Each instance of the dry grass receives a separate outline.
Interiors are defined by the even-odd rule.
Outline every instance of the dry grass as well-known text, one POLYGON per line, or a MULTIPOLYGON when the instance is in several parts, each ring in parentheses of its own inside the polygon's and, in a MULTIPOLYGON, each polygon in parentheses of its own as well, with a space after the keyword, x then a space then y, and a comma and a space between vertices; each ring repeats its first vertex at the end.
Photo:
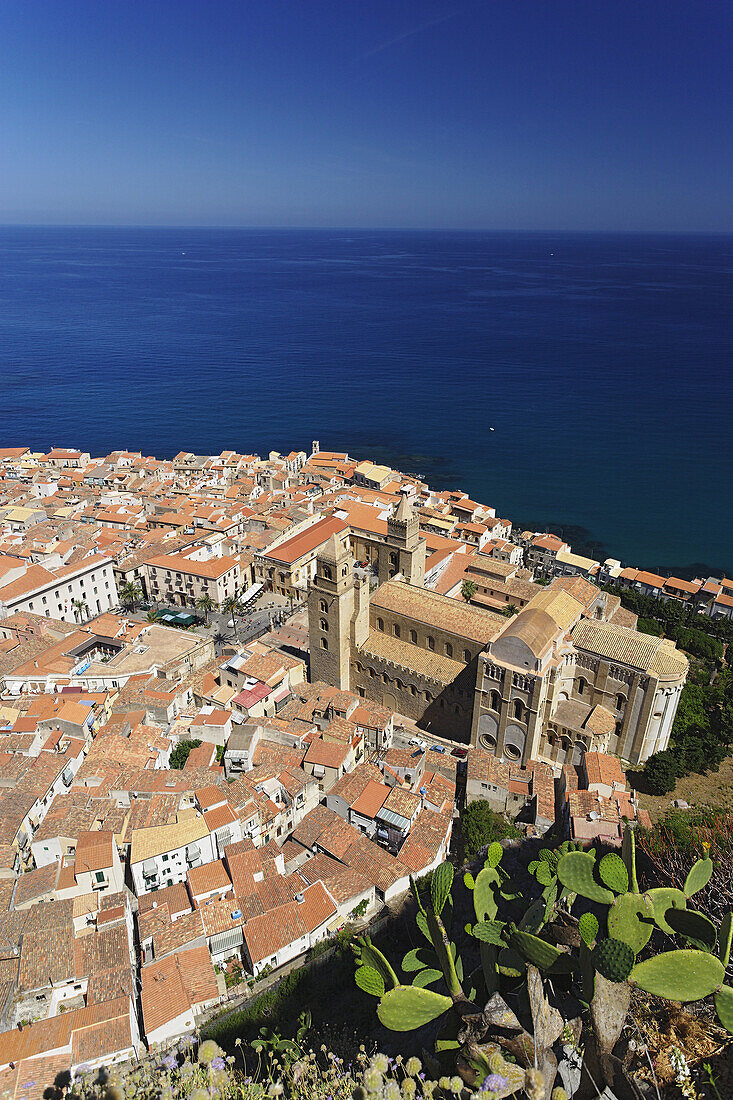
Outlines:
POLYGON ((660 796, 654 796, 638 792, 639 806, 648 810, 653 822, 658 821, 672 806, 672 800, 684 800, 692 806, 704 806, 733 811, 733 757, 729 757, 722 763, 718 772, 712 772, 706 775, 693 774, 679 779, 673 792, 660 796))
MULTIPOLYGON (((730 1098, 733 1085, 733 1067, 731 1037, 711 1016, 705 1005, 701 1012, 690 1011, 685 1007, 634 991, 632 1014, 640 1037, 646 1046, 654 1066, 654 1075, 665 1097, 670 1096, 679 1097, 680 1093, 675 1087, 675 1071, 669 1056, 673 1046, 682 1051, 698 1082, 705 1080, 703 1063, 713 1063, 715 1076, 723 1097, 730 1098)), ((653 1078, 648 1064, 642 1059, 637 1071, 641 1077, 651 1082, 653 1078)), ((714 1099, 714 1092, 703 1086, 700 1090, 701 1097, 714 1099)))

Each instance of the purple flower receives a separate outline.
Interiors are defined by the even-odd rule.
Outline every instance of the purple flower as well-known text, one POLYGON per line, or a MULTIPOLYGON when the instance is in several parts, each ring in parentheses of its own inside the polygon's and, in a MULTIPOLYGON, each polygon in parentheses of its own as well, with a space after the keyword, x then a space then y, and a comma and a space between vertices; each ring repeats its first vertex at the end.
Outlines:
POLYGON ((225 1069, 225 1061, 223 1057, 219 1056, 214 1058, 211 1062, 211 1068, 219 1070, 225 1069))
POLYGON ((176 1057, 173 1055, 168 1055, 162 1059, 162 1066, 169 1070, 174 1070, 178 1068, 178 1063, 176 1057))
POLYGON ((36 1086, 37 1082, 34 1080, 25 1081, 21 1087, 24 1089, 28 1089, 32 1087, 36 1086))
POLYGON ((507 1079, 499 1074, 493 1073, 487 1076, 483 1082, 483 1086, 485 1089, 498 1090, 504 1088, 508 1083, 507 1079))

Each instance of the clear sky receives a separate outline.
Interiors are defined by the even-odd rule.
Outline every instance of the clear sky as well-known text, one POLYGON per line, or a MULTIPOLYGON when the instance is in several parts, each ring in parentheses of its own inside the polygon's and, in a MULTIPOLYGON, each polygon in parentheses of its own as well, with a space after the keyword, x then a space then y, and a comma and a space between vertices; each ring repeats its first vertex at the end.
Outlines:
POLYGON ((727 0, 181 0, 4 0, 0 5, 0 223, 201 224, 726 231, 733 229, 731 124, 733 3, 727 0))

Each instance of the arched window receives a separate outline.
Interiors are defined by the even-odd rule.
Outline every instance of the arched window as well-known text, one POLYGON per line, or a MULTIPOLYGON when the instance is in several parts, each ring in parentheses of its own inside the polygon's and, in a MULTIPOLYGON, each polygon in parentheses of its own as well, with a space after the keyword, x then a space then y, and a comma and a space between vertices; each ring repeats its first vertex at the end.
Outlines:
POLYGON ((384 684, 389 684, 389 681, 390 683, 389 677, 386 673, 382 673, 381 679, 384 684))
POLYGON ((372 668, 371 667, 368 669, 369 675, 372 679, 376 677, 376 671, 372 668))
POLYGON ((410 685, 410 691, 411 695, 416 696, 417 694, 417 689, 414 685, 410 685))
POLYGON ((435 649, 435 639, 431 636, 427 636, 427 646, 429 650, 434 651, 435 649))
POLYGON ((410 642, 416 645, 418 640, 417 633, 414 629, 410 629, 410 642))
POLYGON ((328 650, 329 646, 328 645, 328 639, 324 637, 323 636, 320 640, 320 645, 322 649, 327 650, 328 650))
POLYGON ((513 714, 514 718, 519 720, 523 720, 524 713, 525 709, 524 705, 521 700, 515 700, 513 706, 513 714))
POLYGON ((397 552, 391 552, 389 558, 390 556, 390 563, 394 568, 398 567, 399 563, 399 557, 397 552))
POLYGON ((492 691, 490 695, 490 709, 496 711, 500 711, 501 701, 501 697, 497 691, 492 691))
POLYGON ((401 632, 400 627, 396 622, 393 626, 393 633, 396 638, 400 638, 401 636, 401 632))
POLYGON ((321 613, 326 613, 328 610, 328 605, 327 601, 322 599, 319 605, 321 613))
POLYGON ((431 703, 434 701, 434 698, 430 692, 426 691, 425 692, 424 694, 426 702, 431 703))
POLYGON ((378 630, 383 632, 384 630, 384 622, 382 618, 378 617, 376 621, 377 623, 377 628, 378 630))
POLYGON ((446 706, 446 704, 445 699, 441 697, 439 701, 439 705, 441 709, 445 710, 446 706))
POLYGON ((454 708, 454 714, 456 715, 460 715, 461 711, 461 709, 459 705, 455 705, 454 708))
POLYGON ((320 621, 320 626, 321 630, 328 632, 328 624, 327 620, 322 618, 320 621))
POLYGON ((331 580, 332 578, 332 571, 330 565, 322 565, 323 574, 324 578, 331 580))
POLYGON ((582 676, 577 683, 577 695, 584 695, 587 684, 586 680, 582 676))
POLYGON ((463 658, 465 663, 470 663, 472 657, 470 651, 464 648, 463 654, 463 658))
POLYGON ((617 710, 622 711, 626 704, 626 697, 621 693, 617 694, 615 702, 617 710))
POLYGON ((451 659, 453 655, 453 645, 449 642, 445 644, 445 655, 451 659))

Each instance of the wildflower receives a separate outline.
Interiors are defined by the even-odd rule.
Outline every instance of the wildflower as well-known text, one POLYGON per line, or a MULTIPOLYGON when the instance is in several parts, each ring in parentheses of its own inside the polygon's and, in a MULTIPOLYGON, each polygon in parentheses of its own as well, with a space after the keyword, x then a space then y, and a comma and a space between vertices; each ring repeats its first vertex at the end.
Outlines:
POLYGON ((212 1040, 206 1040, 201 1045, 199 1049, 198 1060, 201 1065, 209 1065, 214 1059, 223 1053, 216 1042, 212 1040))
POLYGON ((225 1069, 226 1064, 224 1059, 220 1054, 212 1059, 211 1063, 211 1068, 217 1070, 221 1070, 225 1069))
POLYGON ((400 1100, 401 1095, 400 1092, 400 1088, 397 1082, 393 1079, 389 1079, 385 1084, 383 1094, 384 1100, 400 1100))
POLYGON ((413 1056, 407 1060, 405 1067, 407 1074, 411 1077, 415 1077, 419 1075, 422 1068, 422 1064, 418 1058, 413 1056))
POLYGON ((273 1097, 277 1097, 281 1096, 284 1090, 283 1086, 281 1082, 273 1082, 268 1088, 268 1096, 273 1097))
POLYGON ((363 1086, 356 1086, 352 1092, 352 1100, 367 1100, 367 1093, 363 1086))
POLYGON ((492 1073, 485 1078, 483 1085, 484 1089, 488 1089, 494 1091, 499 1091, 507 1086, 508 1080, 500 1074, 492 1073))
POLYGON ((207 1091, 202 1088, 198 1088, 193 1090, 190 1094, 189 1100, 209 1100, 209 1096, 207 1091))
POLYGON ((451 1084, 450 1079, 446 1076, 440 1076, 438 1083, 439 1088, 448 1091, 451 1089, 451 1084))
POLYGON ((464 1085, 462 1078, 458 1076, 454 1076, 450 1079, 449 1086, 451 1091, 455 1094, 460 1095, 463 1089, 464 1085))
POLYGON ((529 1100, 543 1100, 545 1093, 545 1086, 543 1076, 539 1070, 531 1068, 527 1070, 525 1085, 525 1090, 529 1100))
POLYGON ((383 1053, 375 1053, 371 1060, 370 1065, 380 1073, 383 1074, 387 1072, 389 1067, 390 1061, 383 1053))
POLYGON ((363 1081, 365 1087, 369 1093, 380 1093, 383 1085, 383 1079, 382 1075, 374 1065, 370 1065, 364 1072, 363 1081))
POLYGON ((403 1080, 401 1087, 401 1092, 403 1100, 413 1100, 416 1094, 416 1083, 413 1077, 408 1077, 403 1080))
POLYGON ((174 1070, 178 1068, 178 1061, 174 1055, 168 1055, 162 1059, 162 1066, 169 1070, 174 1070))
POLYGON ((108 1084, 104 1091, 104 1100, 125 1100, 125 1092, 120 1084, 108 1084))

